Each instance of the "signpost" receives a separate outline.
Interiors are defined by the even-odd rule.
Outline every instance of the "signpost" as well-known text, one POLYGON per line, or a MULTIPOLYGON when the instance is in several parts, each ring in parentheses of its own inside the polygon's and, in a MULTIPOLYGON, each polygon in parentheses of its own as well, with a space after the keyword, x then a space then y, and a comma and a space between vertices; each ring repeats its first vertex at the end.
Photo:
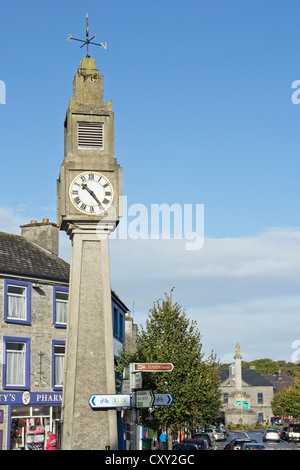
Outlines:
POLYGON ((131 395, 118 394, 114 394, 100 395, 95 394, 90 396, 89 403, 92 409, 101 408, 109 408, 130 407, 131 405, 131 395))
POLYGON ((168 372, 172 371, 174 367, 172 363, 134 363, 134 368, 133 372, 143 371, 144 372, 168 372))
POLYGON ((144 390, 140 391, 137 391, 136 394, 136 407, 139 408, 151 408, 154 402, 154 395, 152 391, 150 390, 144 390))
POLYGON ((131 440, 131 450, 136 450, 137 446, 137 440, 136 425, 138 424, 139 414, 138 409, 144 407, 148 408, 153 406, 154 400, 153 391, 134 391, 138 388, 135 378, 136 374, 143 372, 171 372, 174 367, 172 363, 131 363, 129 366, 129 372, 130 388, 132 395, 131 422, 132 429, 131 440), (143 394, 146 392, 146 395, 143 394))
POLYGON ((171 394, 169 393, 166 394, 162 393, 154 393, 154 402, 152 406, 171 406, 173 402, 173 398, 171 394))

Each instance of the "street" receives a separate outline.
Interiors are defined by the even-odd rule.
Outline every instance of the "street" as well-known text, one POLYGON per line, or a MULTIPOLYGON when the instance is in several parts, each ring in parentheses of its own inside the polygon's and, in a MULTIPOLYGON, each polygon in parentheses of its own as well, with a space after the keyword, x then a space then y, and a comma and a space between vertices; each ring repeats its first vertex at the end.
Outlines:
POLYGON ((231 431, 225 442, 214 442, 215 447, 216 445, 216 450, 223 450, 228 443, 234 439, 239 438, 243 439, 244 438, 248 438, 255 439, 259 443, 264 444, 267 449, 278 450, 300 450, 300 445, 297 446, 296 444, 286 442, 286 441, 281 439, 279 443, 275 442, 263 442, 263 430, 258 430, 256 431, 231 431))

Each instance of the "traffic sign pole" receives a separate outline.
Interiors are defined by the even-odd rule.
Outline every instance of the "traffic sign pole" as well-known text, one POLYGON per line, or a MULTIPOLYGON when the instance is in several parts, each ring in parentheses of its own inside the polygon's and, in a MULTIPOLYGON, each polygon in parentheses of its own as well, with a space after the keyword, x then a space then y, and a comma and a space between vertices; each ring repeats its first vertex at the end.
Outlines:
POLYGON ((131 420, 131 433, 130 450, 137 450, 137 425, 139 416, 138 411, 136 405, 136 392, 134 388, 135 384, 134 376, 133 371, 134 373, 134 363, 129 364, 129 370, 130 390, 132 399, 131 420))

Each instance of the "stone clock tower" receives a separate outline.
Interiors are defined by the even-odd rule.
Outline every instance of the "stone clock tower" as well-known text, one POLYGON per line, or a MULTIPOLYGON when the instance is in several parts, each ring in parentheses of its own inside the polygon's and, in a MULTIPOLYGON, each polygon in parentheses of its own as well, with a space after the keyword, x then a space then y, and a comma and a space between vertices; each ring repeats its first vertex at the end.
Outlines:
POLYGON ((120 198, 122 194, 122 171, 114 156, 114 118, 110 102, 103 104, 103 79, 96 67, 94 59, 88 57, 82 59, 73 83, 73 98, 70 99, 65 121, 65 141, 64 160, 61 166, 57 187, 58 222, 60 229, 66 231, 72 241, 69 296, 69 302, 63 397, 63 420, 62 449, 67 450, 105 450, 106 446, 117 450, 117 431, 116 412, 112 410, 92 410, 89 404, 89 399, 92 394, 115 394, 115 384, 109 255, 108 236, 118 223, 121 216, 120 198))

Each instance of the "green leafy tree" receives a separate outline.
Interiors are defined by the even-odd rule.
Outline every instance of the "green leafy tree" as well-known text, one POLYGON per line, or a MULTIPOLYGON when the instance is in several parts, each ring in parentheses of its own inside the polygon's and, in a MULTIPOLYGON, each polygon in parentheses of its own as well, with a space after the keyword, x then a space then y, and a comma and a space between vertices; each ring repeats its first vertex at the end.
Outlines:
POLYGON ((201 336, 196 327, 196 322, 189 320, 178 303, 173 303, 172 290, 170 295, 165 294, 166 297, 155 302, 144 327, 138 331, 135 354, 127 351, 121 354, 119 364, 119 371, 131 362, 160 363, 171 363, 175 366, 172 372, 158 373, 145 373, 144 389, 149 389, 156 393, 171 393, 174 403, 169 407, 155 407, 151 413, 146 410, 140 410, 140 416, 143 424, 155 430, 160 430, 166 427, 170 429, 177 429, 184 424, 193 427, 211 422, 217 417, 222 405, 219 387, 220 380, 218 372, 219 364, 212 352, 207 360, 202 351, 201 336))
POLYGON ((271 403, 273 414, 277 415, 282 417, 287 415, 292 416, 297 419, 300 418, 300 383, 298 382, 295 387, 292 387, 288 389, 285 389, 275 395, 271 403))

